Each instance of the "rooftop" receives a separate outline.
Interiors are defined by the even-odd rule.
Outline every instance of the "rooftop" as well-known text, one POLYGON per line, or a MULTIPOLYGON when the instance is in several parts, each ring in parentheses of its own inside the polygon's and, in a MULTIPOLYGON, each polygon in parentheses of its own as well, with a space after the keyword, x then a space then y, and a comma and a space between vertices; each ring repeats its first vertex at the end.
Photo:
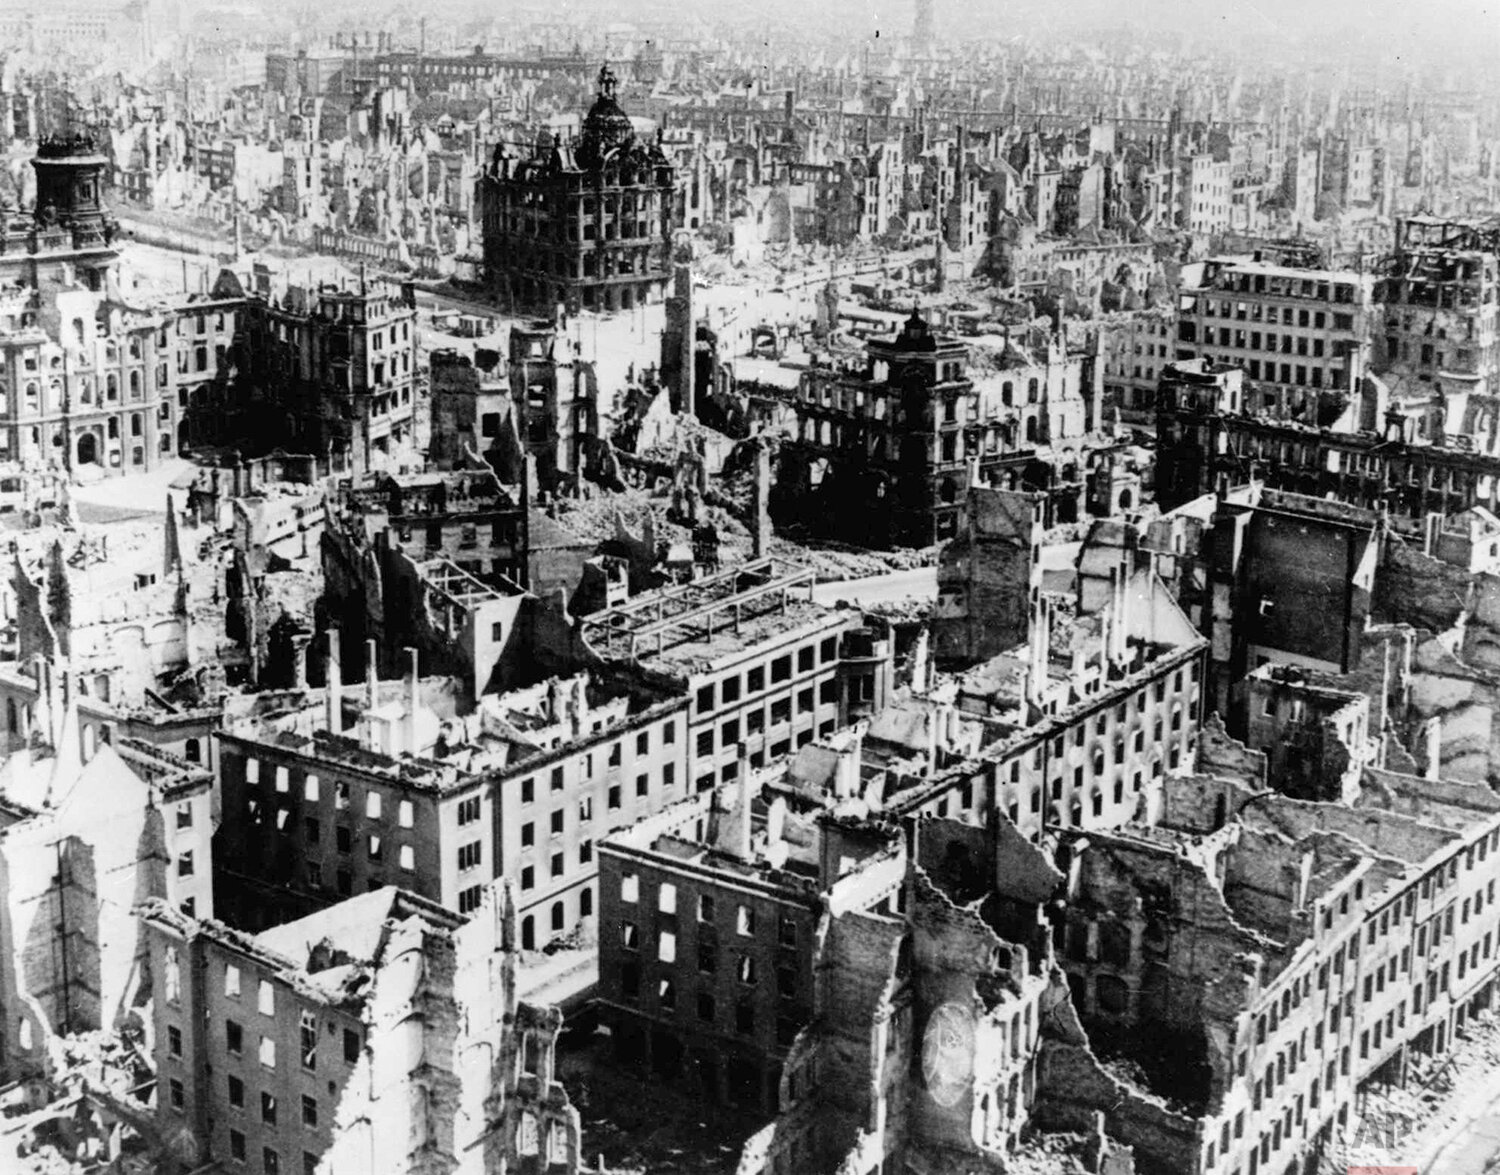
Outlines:
POLYGON ((834 614, 834 610, 813 602, 814 570, 789 570, 768 557, 686 584, 645 594, 625 604, 588 616, 583 623, 584 640, 605 659, 630 659, 668 671, 686 674, 703 670, 723 659, 742 653, 771 638, 809 626, 834 614))

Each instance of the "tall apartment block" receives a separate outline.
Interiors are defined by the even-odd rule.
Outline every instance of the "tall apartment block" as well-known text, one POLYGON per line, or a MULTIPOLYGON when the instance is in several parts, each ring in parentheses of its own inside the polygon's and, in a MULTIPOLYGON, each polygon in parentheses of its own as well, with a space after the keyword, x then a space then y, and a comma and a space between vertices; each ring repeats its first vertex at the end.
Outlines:
POLYGON ((255 928, 319 909, 370 889, 393 883, 462 915, 471 914, 495 879, 509 878, 515 886, 521 948, 531 950, 595 917, 596 841, 686 794, 689 754, 686 699, 677 696, 651 705, 577 676, 482 699, 476 709, 463 705, 454 681, 408 675, 404 681, 381 682, 374 678, 375 653, 367 647, 370 669, 362 686, 285 694, 275 708, 229 720, 219 737, 222 819, 218 833, 220 896, 227 920, 255 928))
POLYGON ((1246 373, 1246 410, 1265 416, 1316 427, 1375 427, 1376 421, 1364 422, 1357 412, 1361 380, 1369 368, 1369 341, 1375 325, 1374 276, 1348 271, 1304 270, 1253 261, 1210 260, 1204 263, 1200 282, 1182 287, 1176 359, 1204 358, 1222 366, 1238 366, 1246 373))

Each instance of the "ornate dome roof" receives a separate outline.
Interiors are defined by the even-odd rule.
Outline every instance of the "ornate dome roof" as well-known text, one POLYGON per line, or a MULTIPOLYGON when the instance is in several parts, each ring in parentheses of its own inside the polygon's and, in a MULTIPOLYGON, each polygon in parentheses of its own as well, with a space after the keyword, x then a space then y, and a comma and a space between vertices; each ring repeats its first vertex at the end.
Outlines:
POLYGON ((594 166, 610 152, 633 142, 635 136, 632 121, 619 105, 615 97, 617 78, 606 63, 598 75, 599 95, 583 123, 580 147, 580 161, 594 166))
POLYGON ((936 351, 938 341, 932 333, 929 325, 914 305, 911 316, 907 319, 903 329, 894 342, 894 348, 905 351, 936 351))

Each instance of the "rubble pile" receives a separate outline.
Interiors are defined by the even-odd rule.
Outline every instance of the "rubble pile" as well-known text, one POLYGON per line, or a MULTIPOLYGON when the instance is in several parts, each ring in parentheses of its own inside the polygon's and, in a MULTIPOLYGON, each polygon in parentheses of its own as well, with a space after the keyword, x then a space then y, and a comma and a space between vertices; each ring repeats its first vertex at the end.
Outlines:
POLYGON ((1500 1067, 1500 1022, 1491 1011, 1470 1020, 1466 1036, 1457 1036, 1453 1050, 1431 1059, 1412 1052, 1407 1085, 1384 1087, 1372 1084, 1367 1091, 1357 1129, 1351 1128, 1345 1157, 1350 1165, 1401 1162, 1426 1170, 1448 1144, 1458 1138, 1495 1097, 1492 1077, 1500 1067))
POLYGON ((1047 1133, 1034 1132, 1024 1138, 1015 1151, 1006 1156, 1006 1170, 1014 1175, 1084 1175, 1089 1170, 1083 1159, 1088 1140, 1081 1134, 1047 1133))

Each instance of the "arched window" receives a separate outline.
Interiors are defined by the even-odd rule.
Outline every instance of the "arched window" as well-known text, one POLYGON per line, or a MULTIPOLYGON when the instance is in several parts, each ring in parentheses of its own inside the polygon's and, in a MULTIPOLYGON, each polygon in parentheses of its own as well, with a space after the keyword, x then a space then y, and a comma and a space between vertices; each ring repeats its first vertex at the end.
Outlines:
POLYGON ((531 914, 522 919, 521 927, 522 935, 521 945, 523 950, 535 950, 535 939, 534 918, 531 914))
POLYGON ((189 763, 201 763, 201 749, 199 740, 196 738, 188 738, 185 743, 184 748, 184 757, 189 763))
POLYGON ((1036 443, 1037 439, 1037 421, 1035 417, 1030 417, 1026 420, 1025 431, 1025 437, 1027 442, 1032 443, 1036 443))
POLYGON ((591 916, 593 912, 592 908, 593 904, 591 887, 586 886, 580 891, 579 904, 580 917, 587 917, 591 916))
POLYGON ((1039 383, 1037 379, 1033 377, 1028 381, 1028 403, 1036 403, 1038 399, 1039 387, 1039 383))
POLYGON ((551 929, 555 932, 563 930, 565 922, 565 909, 562 901, 553 902, 551 909, 551 929))

